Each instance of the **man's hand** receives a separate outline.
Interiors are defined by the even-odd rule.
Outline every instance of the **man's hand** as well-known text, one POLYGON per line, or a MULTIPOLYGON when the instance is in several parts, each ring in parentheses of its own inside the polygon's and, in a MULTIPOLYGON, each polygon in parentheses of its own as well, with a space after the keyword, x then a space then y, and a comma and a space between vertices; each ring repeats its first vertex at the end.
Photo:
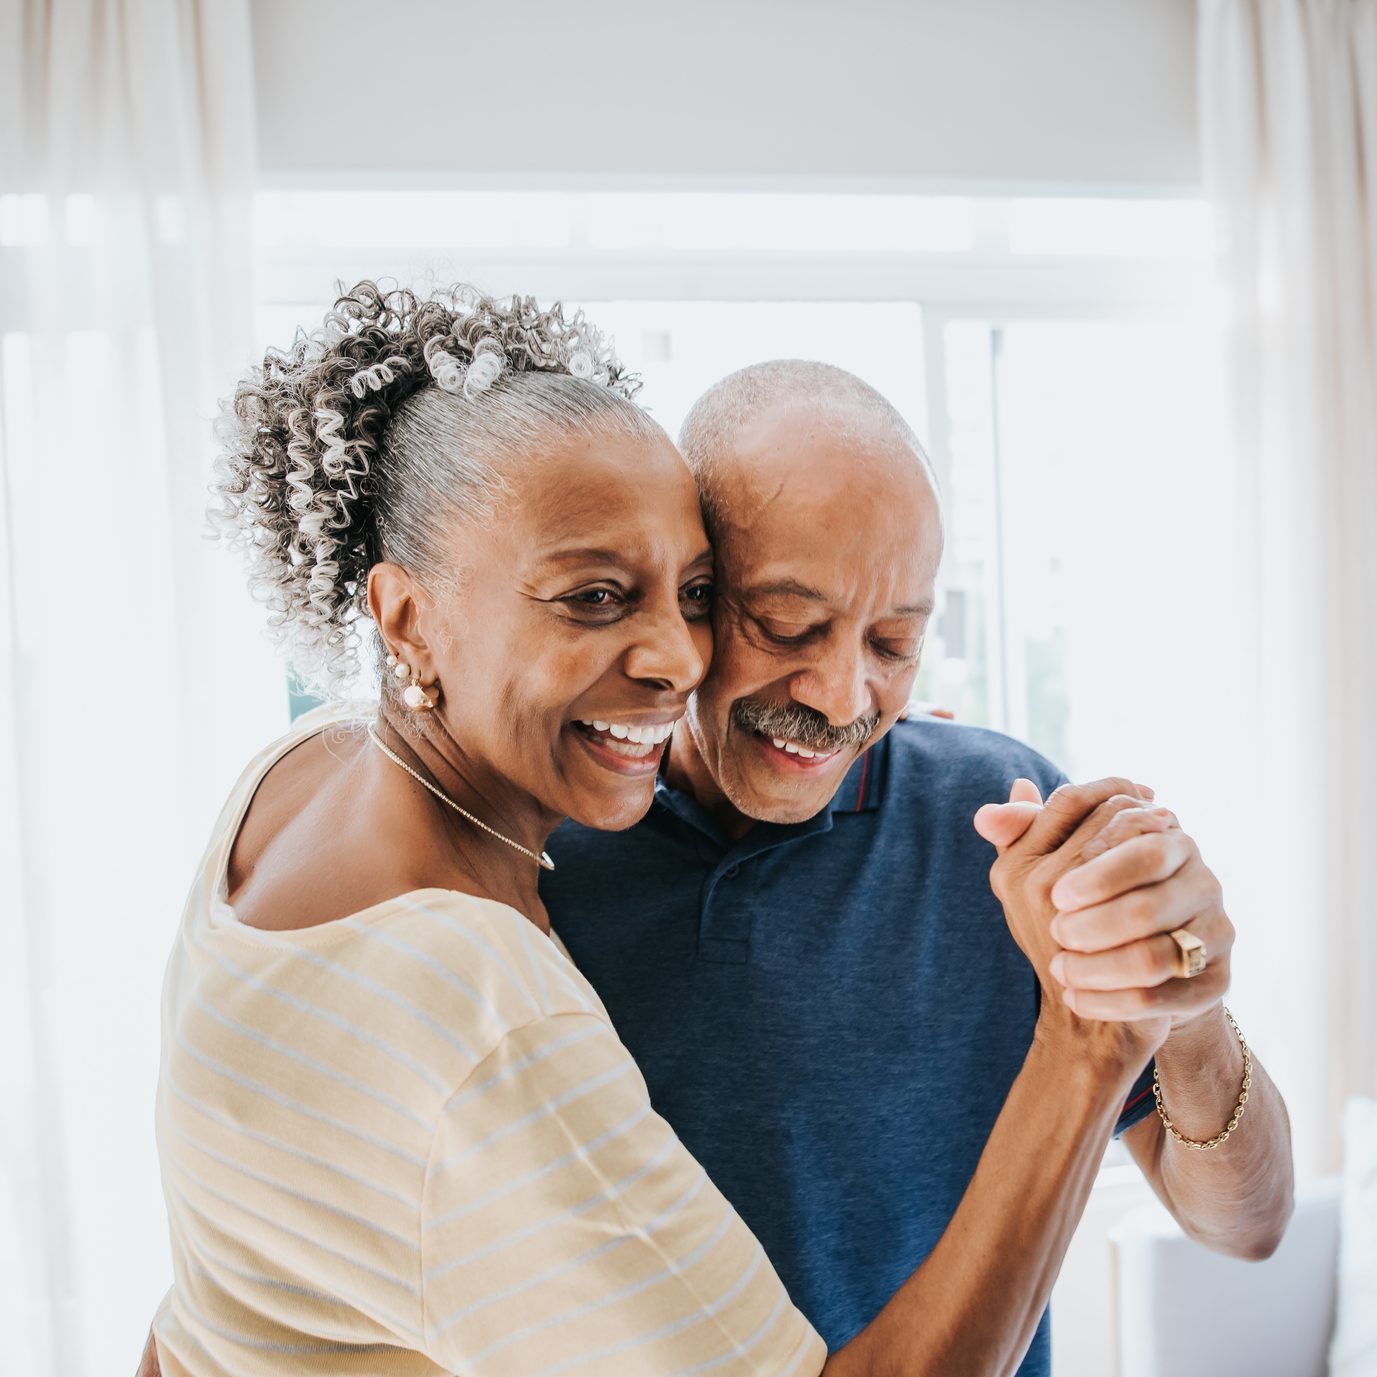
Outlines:
POLYGON ((1150 791, 1117 779, 1058 789, 1042 807, 1036 786, 1023 779, 1015 783, 1009 804, 988 806, 977 813, 976 828, 999 849, 991 882, 1010 912, 1008 892, 1022 893, 1024 910, 1052 911, 1044 929, 1036 920, 1013 933, 1043 979, 1045 989, 1079 1016, 1099 1021, 1128 1022, 1167 1017, 1174 1028, 1216 1009, 1227 987, 1234 929, 1223 909, 1220 885, 1170 810, 1150 806, 1150 791), (1179 951, 1169 932, 1184 928, 1206 944, 1206 971, 1190 980, 1179 976, 1179 951), (1045 844, 1062 836, 1079 815, 1081 820, 1068 837, 1049 853, 1045 844))

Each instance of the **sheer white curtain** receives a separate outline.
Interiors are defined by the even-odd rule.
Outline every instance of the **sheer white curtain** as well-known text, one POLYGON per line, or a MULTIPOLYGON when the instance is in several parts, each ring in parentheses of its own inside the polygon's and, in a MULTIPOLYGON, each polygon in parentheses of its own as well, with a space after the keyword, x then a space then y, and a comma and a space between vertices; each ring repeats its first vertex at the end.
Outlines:
POLYGON ((0 1347, 2 1370, 72 1377, 132 1368, 170 1269, 150 1118, 157 1067, 159 982, 184 891, 216 808, 243 759, 286 719, 285 687, 231 561, 202 538, 213 403, 250 359, 249 211, 255 161, 248 0, 25 0, 0 10, 0 501, 0 1347))
POLYGON ((1291 1106, 1299 1166, 1307 1173, 1337 1166, 1340 1105, 1348 1095, 1377 1093, 1377 0, 1200 0, 1200 96, 1206 177, 1224 225, 1240 455, 1239 507, 1245 526, 1246 625, 1252 698, 1247 751, 1253 760, 1255 787, 1241 790, 1240 807, 1251 816, 1253 892, 1238 914, 1244 941, 1266 940, 1277 1039, 1268 1052, 1291 1106))

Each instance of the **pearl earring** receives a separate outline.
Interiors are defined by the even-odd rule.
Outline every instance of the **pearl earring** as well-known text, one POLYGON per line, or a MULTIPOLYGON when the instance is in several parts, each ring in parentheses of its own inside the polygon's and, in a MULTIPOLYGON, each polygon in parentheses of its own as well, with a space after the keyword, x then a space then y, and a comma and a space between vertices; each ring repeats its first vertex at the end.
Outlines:
POLYGON ((417 678, 404 689, 402 696, 404 704, 411 710, 419 712, 430 711, 435 705, 417 678))
POLYGON ((427 711, 435 708, 435 701, 429 697, 412 668, 394 655, 389 653, 386 657, 385 663, 397 679, 404 679, 411 675, 413 682, 402 691, 402 700, 409 709, 419 712, 427 711))

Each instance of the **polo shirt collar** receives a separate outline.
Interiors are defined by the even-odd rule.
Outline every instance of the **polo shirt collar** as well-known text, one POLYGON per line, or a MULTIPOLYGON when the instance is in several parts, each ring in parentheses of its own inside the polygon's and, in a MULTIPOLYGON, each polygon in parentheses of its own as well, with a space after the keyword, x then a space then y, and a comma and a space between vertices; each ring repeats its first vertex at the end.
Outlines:
POLYGON ((890 743, 887 736, 869 748, 852 764, 836 792, 826 806, 811 818, 795 824, 758 823, 733 847, 723 835, 709 812, 690 794, 667 784, 662 774, 656 777, 654 805, 666 809, 725 848, 756 850, 808 834, 830 830, 836 815, 876 811, 881 805, 888 768, 890 743))
POLYGON ((880 806, 888 767, 890 742, 888 734, 870 747, 854 762, 828 806, 830 811, 839 813, 876 811, 880 806))

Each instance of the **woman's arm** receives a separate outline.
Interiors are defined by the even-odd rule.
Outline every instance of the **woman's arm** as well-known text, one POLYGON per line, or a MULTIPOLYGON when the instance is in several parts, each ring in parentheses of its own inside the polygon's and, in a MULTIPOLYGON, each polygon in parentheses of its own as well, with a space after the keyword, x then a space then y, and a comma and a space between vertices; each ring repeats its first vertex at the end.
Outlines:
POLYGON ((1024 1356, 1047 1302, 1129 1088, 1151 1053, 1151 1042, 1129 1038, 1115 1044, 1071 1017, 1047 1011, 1041 1019, 1025 1063, 1013 1085, 963 1199, 937 1246, 869 1326, 830 1357, 823 1371, 830 1377, 913 1377, 917 1374, 1012 1373, 1024 1356))
MULTIPOLYGON (((998 851, 991 879, 1015 940, 1028 957, 1042 988, 1042 1009, 1029 1053, 996 1122, 970 1184, 939 1243, 871 1324, 827 1360, 828 1377, 915 1377, 922 1374, 1013 1372, 1022 1360, 1047 1302, 1127 1093, 1169 1031, 1169 1019, 1113 1024, 1082 1020, 1069 1010, 1049 969, 1058 947, 1049 934, 1056 911, 1049 896, 1056 881, 1121 832, 1132 814, 1131 832, 1166 827, 1168 820, 1143 811, 1149 791, 1123 779, 1059 789, 1043 806, 1035 785, 1019 780, 1008 803, 977 814, 977 829, 998 851)), ((1137 883, 1124 871, 1124 885, 1137 883)))

